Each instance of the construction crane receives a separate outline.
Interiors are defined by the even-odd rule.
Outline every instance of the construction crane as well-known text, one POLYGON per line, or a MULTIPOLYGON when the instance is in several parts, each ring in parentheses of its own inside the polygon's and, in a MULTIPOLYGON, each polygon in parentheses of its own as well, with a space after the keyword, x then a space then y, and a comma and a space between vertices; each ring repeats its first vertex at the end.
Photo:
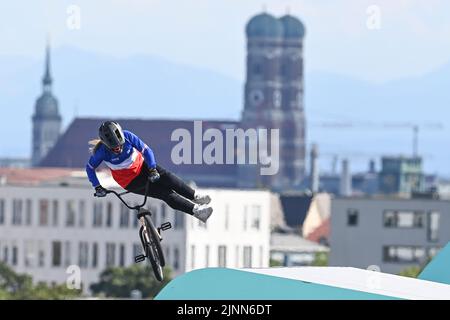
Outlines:
POLYGON ((424 130, 443 130, 444 126, 440 123, 430 123, 420 124, 408 122, 386 122, 358 121, 328 121, 326 122, 314 123, 310 124, 315 127, 327 128, 332 129, 350 129, 354 128, 373 129, 407 129, 412 130, 412 151, 413 157, 418 157, 418 141, 419 131, 424 130))

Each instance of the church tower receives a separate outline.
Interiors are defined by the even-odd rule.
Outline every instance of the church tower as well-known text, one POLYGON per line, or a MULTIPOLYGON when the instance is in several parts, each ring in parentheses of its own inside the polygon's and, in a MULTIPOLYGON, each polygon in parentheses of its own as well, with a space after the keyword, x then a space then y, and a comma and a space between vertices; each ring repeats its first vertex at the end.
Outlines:
POLYGON ((32 166, 38 166, 40 162, 54 145, 58 139, 60 132, 62 119, 58 110, 58 102, 52 93, 52 79, 50 71, 50 49, 47 44, 46 53, 45 73, 42 80, 43 90, 42 95, 36 100, 35 111, 32 117, 33 128, 32 135, 32 166))
POLYGON ((294 189, 299 186, 305 176, 305 120, 303 104, 303 40, 305 32, 303 24, 295 17, 288 15, 278 19, 266 13, 262 13, 252 18, 248 23, 246 28, 247 42, 247 71, 246 75, 244 107, 241 124, 243 128, 252 128, 279 129, 279 142, 277 146, 268 145, 269 155, 273 147, 279 148, 279 169, 277 174, 273 175, 261 176, 258 166, 245 165, 239 167, 239 186, 244 187, 264 186, 274 190, 285 190, 294 189))

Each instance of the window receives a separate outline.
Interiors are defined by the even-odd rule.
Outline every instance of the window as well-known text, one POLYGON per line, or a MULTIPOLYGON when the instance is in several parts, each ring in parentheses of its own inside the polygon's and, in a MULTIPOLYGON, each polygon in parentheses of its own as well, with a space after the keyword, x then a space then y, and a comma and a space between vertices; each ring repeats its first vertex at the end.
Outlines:
POLYGON ((85 202, 82 200, 80 200, 79 203, 79 227, 84 227, 85 225, 85 202))
POLYGON ((178 248, 175 248, 174 251, 174 269, 177 270, 179 269, 179 252, 178 248))
MULTIPOLYGON (((155 225, 158 225, 158 213, 157 206, 148 206, 148 209, 151 213, 152 218, 155 225)), ((162 224, 162 223, 163 222, 159 223, 162 224)))
POLYGON ((107 209, 106 226, 108 227, 112 227, 113 221, 113 215, 112 217, 113 211, 113 207, 111 202, 108 202, 107 205, 107 209))
POLYGON ((252 67, 252 71, 254 75, 261 75, 262 73, 262 68, 260 64, 258 63, 254 63, 252 67))
POLYGON ((78 263, 80 268, 84 268, 88 266, 88 243, 86 242, 81 242, 80 241, 79 246, 78 263))
POLYGON ((18 263, 18 250, 17 246, 14 245, 12 248, 12 263, 15 267, 18 263))
POLYGON ((44 199, 41 199, 39 202, 39 225, 42 226, 47 226, 48 224, 49 207, 49 203, 48 200, 44 199))
POLYGON ((5 220, 5 201, 4 199, 0 199, 0 224, 4 224, 5 220))
POLYGON ((103 207, 101 202, 96 202, 98 201, 94 202, 94 205, 93 210, 94 208, 93 217, 93 227, 101 227, 102 223, 102 209, 103 207))
POLYGON ((114 243, 106 243, 106 267, 111 267, 115 265, 115 251, 116 247, 114 243))
POLYGON ((122 228, 128 228, 129 224, 129 219, 130 213, 128 208, 124 205, 122 205, 121 208, 120 217, 120 221, 119 226, 122 228))
POLYGON ((36 258, 35 253, 36 255, 35 248, 35 241, 31 240, 26 240, 24 244, 24 259, 25 267, 34 267, 35 265, 36 258))
POLYGON ((125 246, 124 244, 120 244, 119 257, 119 264, 121 267, 125 266, 125 246))
POLYGON ((161 207, 161 222, 164 223, 166 219, 166 205, 162 204, 161 207))
POLYGON ((195 269, 195 245, 191 245, 191 269, 195 269))
POLYGON ((226 257, 226 246, 222 245, 221 244, 218 248, 218 267, 226 267, 226 262, 227 264, 226 257))
POLYGON ((425 256, 425 252, 424 248, 411 246, 383 246, 383 258, 384 262, 397 263, 422 263, 425 256))
POLYGON ((97 267, 98 263, 98 244, 94 242, 92 245, 92 267, 95 268, 97 267))
POLYGON ((58 210, 59 212, 59 204, 57 200, 53 200, 53 214, 52 221, 53 226, 57 226, 59 223, 58 214, 59 216, 58 210))
POLYGON ((38 244, 38 263, 39 267, 44 267, 45 265, 45 254, 44 243, 43 241, 39 241, 38 244))
POLYGON ((384 226, 388 228, 422 228, 424 224, 424 213, 421 211, 403 211, 385 210, 383 217, 384 222, 384 226))
POLYGON ((32 201, 31 199, 27 199, 26 202, 25 223, 28 226, 32 225, 32 218, 33 214, 32 201))
POLYGON ((3 249, 3 262, 8 263, 9 259, 8 254, 9 250, 8 252, 8 248, 6 245, 3 249))
MULTIPOLYGON (((139 226, 139 221, 136 217, 135 215, 133 220, 132 218, 133 223, 132 221, 132 227, 134 228, 138 228, 139 226)), ((136 203, 135 205, 137 205, 136 203)))
POLYGON ((441 248, 442 247, 431 247, 429 248, 428 249, 428 258, 432 258, 438 253, 441 248))
POLYGON ((52 266, 55 267, 61 266, 61 253, 62 255, 61 242, 59 241, 53 241, 52 244, 52 266))
POLYGON ((350 226, 356 226, 358 225, 358 221, 359 211, 356 209, 348 209, 347 212, 347 225, 350 226))
POLYGON ((166 264, 170 264, 170 248, 167 244, 167 246, 165 246, 165 256, 166 264))
POLYGON ((251 227, 254 229, 258 230, 260 229, 261 211, 261 206, 259 205, 253 205, 252 208, 252 216, 251 227))
POLYGON ((252 266, 252 247, 250 246, 244 246, 243 251, 243 267, 246 268, 251 268, 252 266))
POLYGON ((428 228, 427 233, 428 241, 433 242, 437 242, 439 238, 438 239, 438 235, 440 214, 441 213, 432 211, 433 212, 428 212, 428 228))
POLYGON ((209 263, 210 251, 210 246, 208 245, 206 245, 205 250, 205 267, 209 267, 210 261, 209 263))
POLYGON ((75 226, 75 216, 76 218, 75 204, 74 200, 68 200, 67 203, 66 219, 66 223, 65 223, 67 227, 71 227, 75 226))
POLYGON ((245 204, 244 209, 244 230, 247 230, 247 207, 245 204))
POLYGON ((230 205, 226 204, 225 209, 225 230, 228 230, 229 226, 229 206, 230 205))
POLYGON ((183 228, 184 223, 184 219, 185 213, 181 212, 177 210, 175 211, 174 220, 174 229, 179 229, 183 228))
POLYGON ((259 249, 259 267, 263 267, 263 246, 260 246, 259 249))
POLYGON ((138 255, 143 254, 142 248, 141 244, 137 243, 134 243, 133 246, 133 256, 137 256, 138 255))
POLYGON ((22 200, 20 199, 13 199, 13 203, 12 201, 13 207, 12 224, 15 225, 21 225, 22 223, 22 200))
POLYGON ((64 265, 67 267, 71 265, 71 245, 70 241, 65 241, 64 246, 64 265))

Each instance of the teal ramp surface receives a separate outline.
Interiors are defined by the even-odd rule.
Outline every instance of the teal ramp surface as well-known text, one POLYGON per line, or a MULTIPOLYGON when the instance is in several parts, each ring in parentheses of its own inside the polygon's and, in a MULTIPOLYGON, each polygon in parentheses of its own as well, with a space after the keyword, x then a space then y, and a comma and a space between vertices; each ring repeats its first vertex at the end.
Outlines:
POLYGON ((364 300, 387 299, 395 299, 397 298, 382 295, 324 285, 255 273, 233 269, 219 268, 207 268, 194 270, 178 277, 167 284, 155 298, 157 300, 273 300, 364 300))
POLYGON ((450 284, 450 242, 444 248, 440 250, 438 254, 431 260, 418 277, 419 279, 437 282, 445 284, 450 284))

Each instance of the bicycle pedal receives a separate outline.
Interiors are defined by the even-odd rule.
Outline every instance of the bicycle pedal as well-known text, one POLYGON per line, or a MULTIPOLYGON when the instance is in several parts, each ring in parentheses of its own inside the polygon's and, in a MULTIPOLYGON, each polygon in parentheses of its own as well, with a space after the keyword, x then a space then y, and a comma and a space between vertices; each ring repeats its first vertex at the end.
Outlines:
POLYGON ((139 263, 145 260, 146 257, 142 254, 140 255, 135 256, 135 263, 139 263))
POLYGON ((169 229, 173 227, 172 226, 170 222, 166 222, 162 224, 161 225, 159 229, 163 230, 164 231, 169 229))

